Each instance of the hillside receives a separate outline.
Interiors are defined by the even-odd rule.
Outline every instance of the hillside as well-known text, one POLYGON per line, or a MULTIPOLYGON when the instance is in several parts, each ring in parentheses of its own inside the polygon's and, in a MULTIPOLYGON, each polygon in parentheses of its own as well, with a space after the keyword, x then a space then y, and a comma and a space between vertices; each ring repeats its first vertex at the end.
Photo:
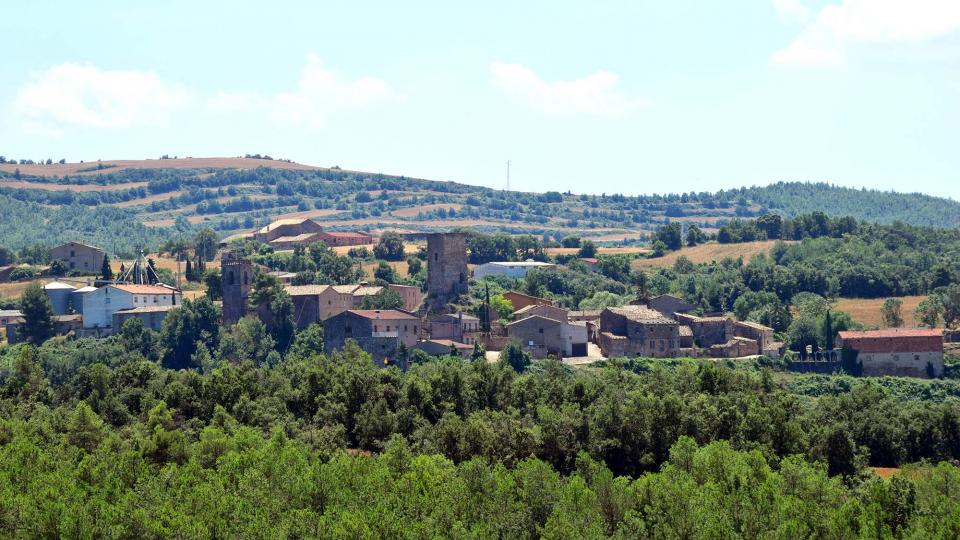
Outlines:
POLYGON ((0 210, 6 218, 0 225, 0 245, 17 248, 40 242, 81 239, 103 245, 114 252, 126 252, 207 226, 223 237, 252 229, 280 217, 311 217, 332 230, 347 230, 420 232, 465 226, 488 232, 526 233, 557 239, 573 234, 611 245, 643 244, 650 233, 668 220, 695 224, 709 232, 731 220, 775 212, 791 216, 817 209, 829 215, 884 222, 900 219, 911 224, 953 227, 960 225, 960 202, 921 195, 848 189, 824 184, 786 183, 708 193, 638 196, 508 192, 457 183, 316 167, 278 160, 246 158, 186 158, 178 159, 101 161, 90 163, 38 164, 0 164, 0 210))

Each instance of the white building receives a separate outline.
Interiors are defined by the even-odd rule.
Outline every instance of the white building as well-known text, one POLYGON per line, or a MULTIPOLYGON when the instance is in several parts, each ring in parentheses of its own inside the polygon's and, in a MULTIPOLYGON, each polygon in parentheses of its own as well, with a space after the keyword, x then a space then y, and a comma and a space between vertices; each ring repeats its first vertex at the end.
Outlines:
POLYGON ((112 284, 84 294, 83 302, 83 328, 107 328, 112 326, 114 313, 121 310, 129 310, 135 308, 161 306, 179 306, 182 302, 182 294, 169 286, 158 285, 112 284))
POLYGON ((515 279, 525 277, 528 272, 534 269, 552 269, 556 267, 555 264, 529 260, 526 261, 512 262, 490 262, 479 265, 474 268, 474 278, 479 279, 489 275, 501 275, 510 277, 515 279))

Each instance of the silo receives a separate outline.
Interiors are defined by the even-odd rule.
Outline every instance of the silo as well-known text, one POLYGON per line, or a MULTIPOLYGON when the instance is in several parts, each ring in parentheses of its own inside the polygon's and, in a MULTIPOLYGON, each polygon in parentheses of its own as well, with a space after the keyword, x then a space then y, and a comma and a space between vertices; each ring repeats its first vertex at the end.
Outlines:
POLYGON ((70 301, 72 293, 76 289, 72 286, 61 282, 54 281, 44 286, 44 289, 52 304, 54 315, 63 315, 70 313, 70 301))
POLYGON ((74 313, 82 314, 83 310, 83 298, 88 293, 97 290, 97 288, 92 286, 87 286, 74 290, 71 294, 71 300, 74 313))

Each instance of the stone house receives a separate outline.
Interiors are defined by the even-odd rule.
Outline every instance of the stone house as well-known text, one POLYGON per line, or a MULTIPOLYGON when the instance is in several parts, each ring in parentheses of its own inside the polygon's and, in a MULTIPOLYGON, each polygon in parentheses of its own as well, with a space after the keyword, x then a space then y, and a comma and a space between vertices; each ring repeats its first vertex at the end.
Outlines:
POLYGON ((417 344, 420 321, 415 315, 396 310, 347 310, 328 319, 324 324, 325 349, 328 354, 342 349, 347 341, 351 339, 357 342, 360 347, 372 355, 379 365, 378 358, 401 361, 394 357, 401 344, 407 347, 411 347, 417 344), (387 354, 391 342, 393 345, 392 350, 387 354))
POLYGON ((714 317, 699 317, 680 313, 676 313, 675 317, 679 324, 689 327, 692 331, 694 338, 695 345, 702 348, 708 348, 714 345, 725 344, 731 338, 735 336, 734 331, 733 320, 727 317, 718 316, 714 317))
POLYGON ((51 248, 50 253, 51 260, 61 260, 65 261, 70 269, 86 274, 98 274, 101 270, 105 254, 102 249, 79 242, 71 241, 51 248))
POLYGON ((179 306, 169 305, 159 305, 157 306, 145 306, 115 311, 113 314, 113 320, 112 325, 115 332, 120 330, 126 321, 133 318, 138 318, 143 321, 144 328, 160 332, 162 327, 162 323, 170 311, 179 306))
POLYGON ((677 357, 680 352, 680 324, 676 321, 665 317, 660 313, 645 306, 632 305, 628 306, 606 308, 601 312, 599 330, 599 344, 603 355, 607 357, 677 357))
POLYGON ((473 336, 480 331, 480 318, 460 312, 459 313, 438 315, 432 318, 429 322, 429 333, 431 339, 446 339, 464 343, 469 345, 473 344, 473 336))
POLYGON ((587 329, 585 325, 579 324, 572 324, 538 315, 532 315, 506 325, 508 336, 519 343, 523 349, 527 351, 535 358, 541 358, 551 355, 558 357, 587 356, 587 329))
POLYGON ((519 320, 530 316, 537 315, 548 318, 558 320, 562 322, 569 322, 569 311, 565 309, 551 305, 545 304, 533 304, 520 309, 514 312, 514 319, 519 320))
POLYGON ((892 329, 865 331, 843 331, 838 333, 837 346, 845 350, 853 351, 863 368, 862 375, 867 376, 941 377, 944 371, 943 354, 943 331, 939 329, 892 329))

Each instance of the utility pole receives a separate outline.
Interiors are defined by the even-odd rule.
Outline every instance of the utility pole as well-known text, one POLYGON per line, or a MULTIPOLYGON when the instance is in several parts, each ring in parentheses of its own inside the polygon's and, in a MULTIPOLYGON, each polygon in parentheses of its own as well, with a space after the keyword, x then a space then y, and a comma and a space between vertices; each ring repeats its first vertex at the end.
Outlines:
POLYGON ((511 161, 507 159, 506 166, 506 173, 507 171, 506 181, 507 191, 510 191, 510 171, 511 161))

